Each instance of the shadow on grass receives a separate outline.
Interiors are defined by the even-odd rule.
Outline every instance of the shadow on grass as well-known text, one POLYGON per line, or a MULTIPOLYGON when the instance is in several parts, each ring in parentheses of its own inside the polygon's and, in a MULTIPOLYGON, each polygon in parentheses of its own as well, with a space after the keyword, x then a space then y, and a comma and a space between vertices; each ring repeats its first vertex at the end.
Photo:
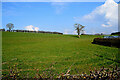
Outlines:
POLYGON ((109 43, 96 43, 92 42, 92 44, 100 45, 103 46, 114 47, 120 49, 120 45, 116 45, 109 43))
MULTIPOLYGON (((114 62, 120 63, 120 59, 119 61, 118 58, 115 59, 117 60, 115 60, 108 58, 103 57, 105 56, 94 54, 97 56, 105 59, 110 60, 114 62)), ((119 56, 115 56, 117 57, 119 56)), ((119 53, 118 52, 118 54, 119 54, 119 53)))

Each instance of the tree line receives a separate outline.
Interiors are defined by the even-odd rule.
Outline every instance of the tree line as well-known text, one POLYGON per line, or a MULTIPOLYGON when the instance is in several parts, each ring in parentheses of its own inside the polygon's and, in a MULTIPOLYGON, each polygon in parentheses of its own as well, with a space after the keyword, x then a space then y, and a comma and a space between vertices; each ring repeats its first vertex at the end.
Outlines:
MULTIPOLYGON (((40 31, 35 31, 23 30, 13 30, 14 26, 14 24, 10 23, 9 23, 5 26, 9 29, 6 31, 13 32, 32 32, 36 33, 34 32, 41 33, 45 33, 58 34, 64 34, 62 33, 56 32, 52 32, 40 31)), ((80 24, 77 23, 75 24, 74 25, 76 32, 77 30, 78 38, 80 37, 80 33, 84 31, 83 28, 86 27, 80 24)), ((1 30, 4 31, 6 30, 1 30)))

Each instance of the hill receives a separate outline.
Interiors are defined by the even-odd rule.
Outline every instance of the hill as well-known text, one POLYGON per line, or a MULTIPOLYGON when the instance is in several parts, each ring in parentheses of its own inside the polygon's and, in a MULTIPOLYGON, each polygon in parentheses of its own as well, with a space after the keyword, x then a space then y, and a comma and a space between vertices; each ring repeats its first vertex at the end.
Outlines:
POLYGON ((40 34, 34 33, 23 33, 17 32, 19 33, 13 32, 2 32, 2 63, 3 75, 8 74, 9 70, 9 67, 11 67, 17 64, 17 67, 20 72, 19 74, 25 74, 29 73, 30 76, 34 76, 36 71, 35 70, 35 69, 39 69, 40 74, 41 73, 45 71, 46 69, 51 68, 53 73, 61 74, 62 73, 66 73, 69 68, 71 69, 70 72, 72 74, 76 74, 84 72, 88 73, 90 69, 94 69, 94 67, 98 68, 98 69, 102 67, 102 66, 109 67, 110 65, 113 66, 119 63, 117 63, 111 60, 115 60, 118 53, 118 49, 113 47, 104 46, 100 45, 92 44, 91 43, 95 37, 103 37, 99 35, 81 35, 80 39, 79 37, 78 39, 76 35, 66 35, 50 34, 46 34, 38 33, 40 34), (104 56, 102 57, 98 57, 100 56, 104 56), (100 55, 99 56, 95 56, 98 55, 100 55))

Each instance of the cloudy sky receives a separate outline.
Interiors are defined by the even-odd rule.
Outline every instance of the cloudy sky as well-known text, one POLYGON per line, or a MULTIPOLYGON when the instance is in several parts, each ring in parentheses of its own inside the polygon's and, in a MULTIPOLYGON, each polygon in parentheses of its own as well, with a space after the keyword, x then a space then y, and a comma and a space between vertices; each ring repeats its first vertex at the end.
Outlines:
POLYGON ((6 24, 9 23, 13 23, 15 27, 14 29, 21 29, 32 30, 39 31, 37 30, 50 31, 55 31, 62 32, 66 34, 76 34, 75 30, 73 25, 76 23, 79 23, 85 26, 85 33, 93 34, 97 33, 101 33, 110 34, 111 32, 115 32, 118 31, 118 4, 113 0, 107 0, 104 2, 3 2, 2 5, 2 24, 3 28, 6 28, 6 24))

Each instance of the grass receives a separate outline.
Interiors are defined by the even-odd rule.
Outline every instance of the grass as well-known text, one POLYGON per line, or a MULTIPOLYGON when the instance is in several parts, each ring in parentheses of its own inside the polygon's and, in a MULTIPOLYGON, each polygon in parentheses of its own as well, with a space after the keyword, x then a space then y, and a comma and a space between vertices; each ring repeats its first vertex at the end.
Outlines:
POLYGON ((77 35, 63 35, 51 34, 33 33, 25 33, 7 32, 3 32, 2 35, 2 63, 3 75, 8 74, 9 70, 8 66, 12 67, 13 65, 18 64, 17 66, 19 70, 21 70, 20 74, 25 74, 29 73, 31 77, 32 76, 33 76, 35 72, 33 69, 39 69, 41 73, 52 64, 53 73, 59 73, 57 74, 66 73, 69 68, 71 68, 70 74, 76 74, 84 72, 88 73, 90 69, 94 69, 95 66, 98 69, 102 67, 103 66, 108 67, 111 65, 119 64, 113 61, 105 59, 108 58, 115 60, 118 53, 118 49, 114 47, 103 46, 101 45, 91 44, 94 38, 98 37, 102 37, 103 36, 87 35, 81 35, 80 39, 75 36, 77 35), (104 56, 102 58, 95 55, 95 54, 104 56))

